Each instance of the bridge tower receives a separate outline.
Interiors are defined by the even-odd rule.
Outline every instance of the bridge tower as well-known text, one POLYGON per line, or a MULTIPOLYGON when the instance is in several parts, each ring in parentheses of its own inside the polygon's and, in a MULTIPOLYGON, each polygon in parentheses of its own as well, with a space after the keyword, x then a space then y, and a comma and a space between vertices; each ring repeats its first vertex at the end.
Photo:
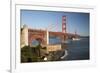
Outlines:
POLYGON ((62 16, 62 32, 65 33, 66 33, 66 16, 62 16))
POLYGON ((74 37, 77 38, 78 37, 77 34, 77 30, 75 30, 75 32, 74 37))
POLYGON ((66 16, 64 16, 66 15, 62 16, 62 33, 65 33, 63 35, 62 42, 66 40, 67 38, 66 32, 67 34, 66 29, 66 16))

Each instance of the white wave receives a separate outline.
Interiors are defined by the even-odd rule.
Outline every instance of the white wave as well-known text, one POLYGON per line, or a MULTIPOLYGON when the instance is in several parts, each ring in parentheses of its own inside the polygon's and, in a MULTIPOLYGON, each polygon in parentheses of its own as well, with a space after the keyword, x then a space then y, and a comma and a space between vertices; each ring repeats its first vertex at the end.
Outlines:
POLYGON ((68 55, 68 51, 67 50, 63 51, 66 53, 61 57, 59 58, 63 59, 68 55))

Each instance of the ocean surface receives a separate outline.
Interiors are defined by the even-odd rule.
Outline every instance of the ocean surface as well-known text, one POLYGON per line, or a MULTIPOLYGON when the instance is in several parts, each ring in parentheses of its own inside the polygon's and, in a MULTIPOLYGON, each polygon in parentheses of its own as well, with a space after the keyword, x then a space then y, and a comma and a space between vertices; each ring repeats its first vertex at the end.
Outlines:
MULTIPOLYGON (((80 40, 66 40, 66 45, 68 46, 64 49, 68 51, 68 55, 62 60, 88 60, 89 58, 89 38, 80 38, 80 40)), ((61 43, 61 40, 58 38, 50 38, 49 41, 50 44, 57 44, 61 43)))

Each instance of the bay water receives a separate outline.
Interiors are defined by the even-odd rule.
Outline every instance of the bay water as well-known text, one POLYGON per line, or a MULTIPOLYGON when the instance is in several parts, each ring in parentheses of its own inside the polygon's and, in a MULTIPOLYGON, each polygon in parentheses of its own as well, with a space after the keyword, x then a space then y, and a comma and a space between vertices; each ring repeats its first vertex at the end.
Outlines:
MULTIPOLYGON (((62 60, 89 60, 89 49, 90 51, 89 46, 89 38, 80 38, 80 40, 74 40, 70 39, 65 41, 67 46, 66 48, 63 48, 68 51, 68 55, 62 60)), ((60 44, 61 42, 62 41, 58 38, 50 38, 49 41, 50 44, 60 44)))

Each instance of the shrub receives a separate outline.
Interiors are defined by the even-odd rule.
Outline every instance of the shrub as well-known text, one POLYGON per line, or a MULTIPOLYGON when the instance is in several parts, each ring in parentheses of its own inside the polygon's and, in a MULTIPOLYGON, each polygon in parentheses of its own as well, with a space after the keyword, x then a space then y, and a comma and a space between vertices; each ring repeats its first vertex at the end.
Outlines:
POLYGON ((44 48, 46 47, 42 48, 42 46, 40 44, 35 47, 25 46, 22 48, 21 49, 21 61, 22 63, 29 62, 35 62, 42 61, 41 56, 40 52, 41 53, 40 49, 46 49, 44 48))

